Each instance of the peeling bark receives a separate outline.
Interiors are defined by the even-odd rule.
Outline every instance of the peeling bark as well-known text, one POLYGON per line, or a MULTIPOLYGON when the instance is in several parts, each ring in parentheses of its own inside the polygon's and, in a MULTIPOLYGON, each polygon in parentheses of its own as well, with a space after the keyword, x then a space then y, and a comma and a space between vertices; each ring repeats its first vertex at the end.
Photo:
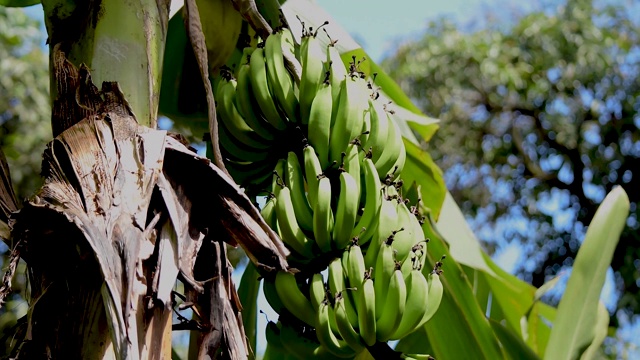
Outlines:
POLYGON ((234 359, 246 358, 247 350, 240 314, 241 308, 231 277, 232 268, 227 259, 224 242, 243 247, 253 262, 264 270, 285 269, 287 252, 277 236, 267 225, 249 199, 231 179, 207 159, 200 156, 166 133, 139 125, 117 83, 104 82, 100 91, 94 86, 88 69, 82 65, 78 71, 57 47, 56 63, 68 78, 55 100, 56 116, 67 117, 44 153, 42 172, 46 182, 20 211, 9 210, 13 239, 20 243, 19 253, 27 261, 32 299, 28 315, 28 330, 19 356, 23 358, 88 358, 145 359, 166 358, 171 342, 172 289, 176 279, 180 278, 202 317, 201 357, 221 355, 234 359))

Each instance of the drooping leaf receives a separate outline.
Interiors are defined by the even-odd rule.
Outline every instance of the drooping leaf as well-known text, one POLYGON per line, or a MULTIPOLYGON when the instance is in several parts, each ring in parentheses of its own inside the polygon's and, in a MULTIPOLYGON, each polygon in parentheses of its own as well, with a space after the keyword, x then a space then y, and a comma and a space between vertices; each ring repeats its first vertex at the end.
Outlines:
POLYGON ((537 301, 541 299, 546 293, 554 288, 559 282, 562 278, 562 273, 549 280, 535 291, 535 296, 534 300, 537 301))
POLYGON ((407 156, 405 166, 402 172, 402 177, 406 185, 409 186, 414 183, 420 184, 421 192, 421 198, 424 205, 430 209, 431 213, 434 218, 438 218, 446 193, 446 187, 441 171, 428 153, 415 144, 403 138, 407 156))
POLYGON ((594 341, 598 332, 598 309, 599 299, 605 279, 606 271, 610 264, 615 249, 629 213, 629 199, 622 187, 615 187, 603 200, 589 226, 583 242, 577 254, 571 275, 567 283, 567 287, 558 307, 557 316, 554 322, 550 339, 545 352, 545 358, 565 360, 580 358, 582 354, 594 341))
POLYGON ((460 263, 473 268, 484 271, 491 275, 495 275, 492 269, 488 266, 479 242, 469 227, 462 212, 449 192, 446 191, 440 215, 437 224, 438 229, 450 246, 450 251, 456 259, 460 263))

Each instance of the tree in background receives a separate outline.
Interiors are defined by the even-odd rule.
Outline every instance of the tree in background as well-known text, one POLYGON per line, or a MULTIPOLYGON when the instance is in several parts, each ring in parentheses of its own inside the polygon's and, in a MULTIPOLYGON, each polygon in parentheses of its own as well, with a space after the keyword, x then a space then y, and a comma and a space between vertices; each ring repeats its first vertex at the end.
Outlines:
MULTIPOLYGON (((41 46, 43 34, 37 21, 27 16, 22 9, 16 9, 0 6, 0 146, 11 168, 11 174, 18 199, 23 199, 32 194, 42 181, 39 175, 43 152, 46 142, 51 139, 49 95, 48 59, 41 46)), ((27 304, 25 300, 26 279, 24 266, 22 262, 13 283, 13 291, 0 310, 0 354, 7 354, 12 345, 17 321, 27 312, 27 304)), ((6 270, 8 262, 8 252, 2 244, 2 268, 6 270)), ((18 331, 26 330, 22 326, 18 331)))
POLYGON ((493 252, 519 241, 524 253, 516 269, 526 280, 539 287, 550 277, 571 266, 588 224, 605 195, 616 185, 621 185, 627 192, 631 201, 631 213, 611 265, 616 274, 616 285, 621 294, 617 308, 640 314, 640 244, 638 235, 640 188, 640 102, 638 26, 623 6, 596 7, 590 0, 570 0, 553 11, 537 11, 520 18, 510 28, 502 29, 492 24, 467 34, 451 22, 444 20, 432 22, 421 40, 400 47, 396 55, 386 61, 386 68, 425 112, 442 120, 442 126, 429 146, 429 151, 444 169, 448 188, 474 225, 478 235, 493 252))

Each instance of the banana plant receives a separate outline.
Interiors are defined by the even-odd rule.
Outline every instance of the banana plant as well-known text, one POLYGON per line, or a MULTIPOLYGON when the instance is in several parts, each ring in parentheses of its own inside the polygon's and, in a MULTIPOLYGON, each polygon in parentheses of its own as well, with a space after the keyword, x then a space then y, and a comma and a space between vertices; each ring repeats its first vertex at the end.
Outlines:
MULTIPOLYGON (((438 121, 425 116, 352 38, 315 3, 306 0, 188 1, 170 18, 169 1, 141 1, 134 4, 109 0, 84 2, 43 0, 50 49, 54 139, 45 153, 45 187, 19 210, 9 190, 2 191, 3 216, 0 221, 3 239, 10 236, 19 244, 14 251, 29 263, 34 299, 28 318, 31 330, 20 354, 27 358, 46 349, 54 356, 73 352, 78 358, 96 354, 103 358, 140 358, 169 356, 171 330, 192 330, 193 356, 215 356, 223 345, 232 358, 255 356, 258 333, 256 302, 260 271, 286 269, 293 258, 252 202, 228 175, 252 177, 250 166, 226 169, 218 147, 234 129, 217 126, 213 92, 240 85, 220 74, 236 73, 248 59, 242 51, 255 44, 254 35, 273 40, 271 26, 287 22, 293 36, 277 46, 258 50, 250 59, 260 59, 260 52, 292 48, 282 56, 294 78, 303 75, 290 58, 302 41, 303 23, 316 29, 325 26, 318 39, 323 45, 333 43, 344 66, 356 59, 368 58, 358 69, 379 88, 380 100, 394 102, 393 126, 397 126, 406 154, 402 192, 425 215, 421 233, 430 240, 424 269, 445 269, 441 279, 444 292, 440 307, 428 322, 400 340, 394 350, 370 333, 358 358, 419 358, 427 353, 440 358, 539 358, 558 359, 591 358, 606 333, 607 315, 598 300, 607 267, 628 213, 629 203, 621 187, 606 197, 587 232, 564 296, 557 310, 539 301, 543 289, 536 289, 499 268, 484 252, 445 187, 442 174, 424 148, 439 126, 438 121), (210 132, 212 163, 187 147, 182 137, 155 130, 159 113, 168 116, 194 140, 210 132), (247 267, 236 296, 223 241, 243 247, 253 264, 247 267), (180 324, 171 326, 171 307, 178 302, 194 310, 194 320, 179 315, 180 324), (226 216, 211 218, 210 206, 220 206, 226 216), (184 295, 171 290, 178 278, 186 290, 184 295), (91 276, 87 287, 77 274, 91 276), (224 331, 220 337, 214 330, 219 324, 224 331), (210 238, 216 228, 222 239, 210 238), (69 260, 61 267, 57 259, 69 260)), ((277 325, 268 330, 290 335, 295 341, 275 341, 279 346, 268 348, 269 357, 297 348, 325 358, 328 353, 295 328, 277 325)), ((370 315, 360 327, 371 329, 376 313, 364 295, 352 302, 370 315)), ((0 0, 0 6, 28 6, 35 2, 27 0, 0 0)), ((343 191, 340 201, 357 203, 358 192, 343 191)), ((297 88, 293 83, 275 90, 284 98, 297 88)), ((343 174, 341 186, 346 189, 357 179, 343 174)), ((306 229, 288 229, 303 243, 306 229)), ((354 212, 338 214, 340 221, 355 220, 354 212)), ((288 196, 290 191, 271 186, 276 196, 288 196)), ((277 184, 284 180, 270 177, 262 182, 277 184)), ((289 109, 277 108, 292 118, 297 115, 289 109)), ((284 301, 307 301, 304 295, 284 301)), ((286 175, 288 185, 297 180, 291 175, 286 175)), ((286 279, 297 288, 295 275, 286 279)), ((223 102, 218 102, 221 113, 228 109, 223 102)), ((313 227, 313 220, 299 226, 313 227)), ((326 343, 334 341, 326 331, 326 343)), ((267 296, 267 278, 262 281, 267 296)), ((375 294, 369 287, 363 294, 375 294)), ((434 275, 423 269, 424 277, 434 275)))

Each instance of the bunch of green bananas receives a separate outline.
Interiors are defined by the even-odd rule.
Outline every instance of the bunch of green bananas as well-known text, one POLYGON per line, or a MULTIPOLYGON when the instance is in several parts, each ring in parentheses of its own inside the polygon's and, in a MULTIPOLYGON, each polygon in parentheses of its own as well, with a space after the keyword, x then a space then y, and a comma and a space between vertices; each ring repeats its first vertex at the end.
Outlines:
POLYGON ((316 31, 306 30, 298 47, 289 29, 283 28, 268 37, 260 47, 244 49, 243 59, 234 72, 224 68, 215 88, 219 121, 221 149, 230 173, 240 185, 269 195, 260 213, 292 252, 288 261, 302 271, 297 275, 284 271, 265 277, 264 292, 269 304, 281 315, 279 325, 270 326, 273 333, 292 332, 305 339, 278 343, 289 352, 304 357, 353 357, 375 343, 400 339, 422 326, 433 316, 441 301, 443 288, 439 278, 441 262, 431 271, 424 272, 427 245, 421 225, 423 219, 416 206, 408 206, 402 195, 402 175, 406 154, 401 133, 394 116, 359 67, 360 63, 355 58, 345 67, 333 41, 324 49, 316 31), (296 77, 286 65, 285 55, 287 51, 302 70, 296 77), (326 270, 326 283, 322 274, 326 270))
POLYGON ((432 271, 425 273, 421 270, 425 263, 427 241, 422 241, 413 246, 408 255, 403 261, 398 261, 392 246, 393 236, 383 242, 377 252, 373 266, 367 267, 367 256, 372 250, 364 254, 355 240, 341 256, 331 261, 326 272, 326 282, 323 276, 324 272, 307 275, 280 271, 272 278, 265 278, 263 287, 266 298, 272 308, 284 319, 280 327, 298 326, 305 333, 316 333, 306 340, 306 346, 284 347, 301 358, 326 353, 333 357, 352 358, 378 341, 384 342, 403 338, 425 324, 434 315, 440 304, 443 294, 443 286, 440 280, 442 262, 437 262, 432 271))

